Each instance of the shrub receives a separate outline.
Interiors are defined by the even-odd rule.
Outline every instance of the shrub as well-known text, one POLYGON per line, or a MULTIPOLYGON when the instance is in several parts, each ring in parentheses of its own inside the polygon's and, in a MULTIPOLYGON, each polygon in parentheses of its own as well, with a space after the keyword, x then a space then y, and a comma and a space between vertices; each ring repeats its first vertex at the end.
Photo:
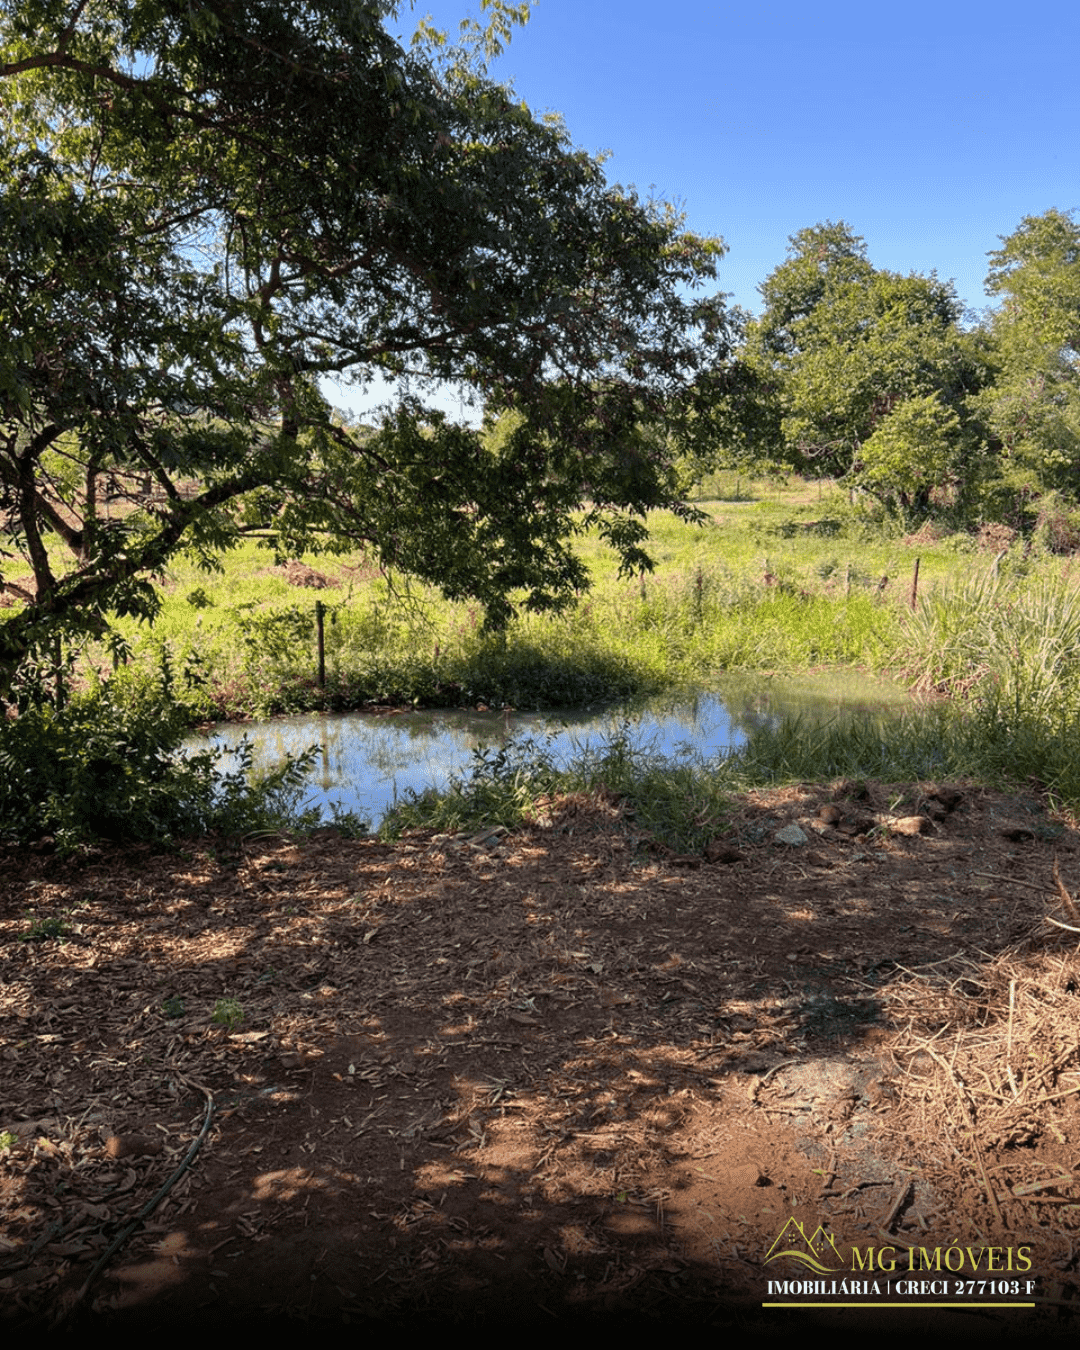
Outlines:
POLYGON ((142 685, 121 701, 106 684, 73 697, 62 710, 48 704, 32 706, 0 727, 0 837, 20 843, 52 834, 63 849, 94 839, 168 841, 178 836, 219 830, 228 834, 309 822, 297 805, 313 753, 291 759, 260 779, 252 774, 250 749, 242 746, 238 768, 228 775, 219 774, 219 752, 185 755, 180 748, 185 729, 185 710, 142 685))
POLYGON ((1040 550, 1055 554, 1068 554, 1080 551, 1080 509, 1070 504, 1057 492, 1048 492, 1039 500, 1039 508, 1033 535, 1033 544, 1040 550))

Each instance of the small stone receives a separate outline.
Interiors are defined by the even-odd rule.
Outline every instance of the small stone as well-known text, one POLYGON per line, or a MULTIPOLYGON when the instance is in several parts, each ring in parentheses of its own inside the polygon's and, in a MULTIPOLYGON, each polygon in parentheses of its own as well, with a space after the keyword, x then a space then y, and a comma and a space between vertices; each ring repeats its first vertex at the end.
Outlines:
POLYGON ((808 835, 796 824, 789 824, 778 831, 774 837, 777 842, 792 846, 802 846, 808 842, 808 835))
POLYGON ((140 1134, 126 1134, 120 1135, 112 1134, 105 1141, 105 1148, 109 1157, 117 1159, 156 1154, 162 1152, 163 1144, 159 1136, 140 1134))
POLYGON ((889 823, 890 831, 897 834, 912 836, 930 831, 933 827, 931 820, 924 815, 911 816, 894 818, 889 823))

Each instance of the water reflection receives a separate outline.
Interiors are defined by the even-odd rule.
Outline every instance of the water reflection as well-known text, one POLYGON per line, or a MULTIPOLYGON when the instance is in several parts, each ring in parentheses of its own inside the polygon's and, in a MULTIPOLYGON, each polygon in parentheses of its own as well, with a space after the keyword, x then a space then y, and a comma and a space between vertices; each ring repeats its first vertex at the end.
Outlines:
POLYGON ((598 746, 619 731, 626 731, 634 746, 667 758, 723 756, 743 744, 754 729, 794 713, 812 721, 872 710, 887 715, 905 702, 904 691, 872 680, 833 676, 782 682, 765 676, 727 682, 722 691, 642 707, 545 714, 446 711, 391 714, 312 714, 254 724, 223 724, 188 743, 202 749, 208 742, 232 750, 245 736, 251 741, 256 766, 270 766, 315 744, 319 754, 312 776, 312 804, 319 804, 327 817, 333 801, 377 825, 397 798, 443 785, 467 768, 476 748, 530 736, 541 743, 556 763, 566 763, 586 745, 598 746))

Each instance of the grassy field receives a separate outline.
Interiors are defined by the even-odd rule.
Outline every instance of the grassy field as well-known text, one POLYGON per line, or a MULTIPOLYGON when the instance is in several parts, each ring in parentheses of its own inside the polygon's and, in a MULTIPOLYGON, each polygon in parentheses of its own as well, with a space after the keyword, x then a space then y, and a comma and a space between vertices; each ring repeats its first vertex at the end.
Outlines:
MULTIPOLYGON (((910 539, 894 537, 850 508, 846 495, 825 485, 754 483, 733 478, 727 488, 741 499, 702 501, 705 523, 695 528, 664 514, 650 520, 654 573, 618 579, 611 557, 594 538, 579 541, 594 582, 575 609, 561 616, 523 616, 501 637, 484 636, 476 606, 446 603, 434 591, 382 573, 364 557, 308 557, 279 570, 268 552, 251 543, 229 555, 219 575, 178 562, 165 580, 162 613, 151 631, 132 624, 126 633, 137 658, 127 678, 146 678, 166 667, 194 719, 265 715, 320 706, 347 708, 370 702, 543 708, 586 705, 668 690, 701 688, 726 671, 759 669, 797 671, 837 665, 904 671, 912 658, 908 603, 917 558, 921 597, 937 596, 974 572, 988 572, 993 561, 968 535, 910 539), (316 688, 316 603, 325 610, 326 691, 316 688)), ((1000 578, 1054 577, 1062 573, 1061 559, 1023 560, 1017 551, 998 564, 1000 578)))

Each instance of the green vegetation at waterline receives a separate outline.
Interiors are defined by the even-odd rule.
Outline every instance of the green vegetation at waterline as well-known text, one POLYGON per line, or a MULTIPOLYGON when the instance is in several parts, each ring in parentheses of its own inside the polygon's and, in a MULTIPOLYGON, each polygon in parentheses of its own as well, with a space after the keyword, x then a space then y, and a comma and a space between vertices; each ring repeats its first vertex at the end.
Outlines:
POLYGON ((913 778, 972 777, 991 782, 1034 780, 1076 810, 1080 797, 1069 753, 1080 716, 1080 616, 1072 560, 1031 539, 996 535, 989 552, 968 535, 897 537, 879 517, 851 507, 844 494, 815 485, 755 486, 748 502, 744 480, 735 500, 704 503, 710 523, 700 529, 661 515, 653 523, 657 573, 621 580, 593 538, 578 540, 594 585, 569 615, 520 617, 500 638, 484 634, 475 609, 386 577, 355 556, 333 565, 319 558, 277 569, 253 544, 226 554, 220 574, 176 566, 164 581, 162 615, 152 630, 128 621, 122 632, 133 657, 112 671, 104 648, 65 653, 60 671, 41 669, 42 687, 61 674, 62 706, 30 705, 4 730, 0 836, 21 841, 47 832, 66 842, 93 837, 160 839, 210 829, 241 832, 303 822, 302 775, 289 765, 261 787, 241 771, 220 787, 211 764, 178 763, 174 752, 186 725, 215 717, 383 702, 530 707, 578 706, 658 692, 700 690, 736 670, 886 669, 922 690, 950 698, 885 721, 764 728, 729 763, 673 765, 623 744, 587 756, 572 770, 557 770, 534 747, 487 760, 441 800, 426 796, 399 812, 398 828, 411 822, 511 823, 552 793, 598 787, 632 802, 641 829, 684 849, 713 837, 730 795, 752 785, 842 777, 913 778), (315 679, 315 602, 324 610, 327 688, 320 691, 315 679), (918 605, 910 606, 915 559, 920 559, 918 605))
POLYGON ((544 746, 530 739, 476 754, 471 770, 443 791, 430 790, 399 804, 382 828, 390 838, 411 827, 450 831, 546 819, 560 797, 573 793, 600 794, 605 801, 619 804, 620 827, 642 840, 655 840, 679 853, 698 852, 724 832, 737 796, 750 790, 796 783, 870 779, 887 782, 973 781, 1004 789, 1022 786, 1043 789, 1051 802, 1075 813, 1080 810, 1080 770, 1073 749, 1080 726, 1075 710, 1053 719, 1004 716, 992 698, 969 705, 940 703, 915 709, 890 722, 868 714, 819 726, 788 718, 753 731, 746 745, 727 758, 673 760, 634 746, 626 729, 599 748, 585 749, 570 767, 558 768, 544 746))
MULTIPOLYGON (((757 501, 703 503, 707 522, 699 529, 662 512, 649 519, 658 568, 650 574, 620 579, 610 554, 595 535, 580 536, 576 545, 593 583, 574 609, 564 614, 521 614, 502 634, 486 634, 477 605, 444 601, 435 591, 381 572, 360 554, 332 560, 316 556, 275 569, 268 553, 250 543, 226 555, 220 574, 176 562, 162 588, 162 609, 152 631, 128 619, 117 626, 137 658, 117 683, 160 684, 165 668, 192 721, 381 704, 545 708, 606 703, 670 690, 702 688, 731 670, 797 670, 838 664, 880 670, 895 661, 900 635, 898 619, 910 587, 915 550, 884 532, 878 522, 850 509, 843 493, 801 485, 775 486, 757 501), (323 613, 326 685, 318 688, 316 618, 323 613)), ((971 541, 959 536, 939 543, 920 541, 921 574, 927 586, 956 569, 971 541)))
POLYGON ((376 592, 324 610, 325 689, 316 683, 316 615, 313 603, 293 600, 273 609, 225 602, 215 614, 202 611, 203 622, 192 635, 165 615, 130 668, 114 677, 118 686, 158 680, 166 667, 174 673, 174 695, 185 704, 192 722, 320 709, 343 710, 371 703, 425 706, 509 706, 520 709, 586 706, 704 685, 726 671, 744 669, 796 670, 835 664, 881 669, 897 647, 896 612, 871 593, 794 593, 702 564, 690 575, 610 584, 585 600, 572 616, 525 616, 502 635, 483 634, 472 612, 433 599, 398 608, 376 592))
POLYGON ((699 849, 719 832, 729 805, 726 787, 719 778, 692 764, 677 764, 632 745, 628 726, 598 749, 583 748, 572 767, 558 768, 547 745, 531 739, 513 742, 497 750, 476 750, 470 774, 454 779, 444 793, 430 790, 399 804, 383 824, 382 833, 391 837, 410 827, 425 827, 446 831, 485 825, 514 826, 528 819, 544 819, 557 798, 574 793, 599 793, 623 805, 623 819, 632 818, 637 832, 681 849, 699 849))
POLYGON ((1033 786, 1071 812, 1080 812, 1080 764, 1074 751, 1080 734, 1080 592, 1065 574, 1006 577, 989 563, 975 575, 925 594, 912 613, 894 612, 893 658, 925 692, 950 693, 890 718, 869 715, 819 724, 789 718, 754 729, 746 745, 726 759, 673 761, 634 747, 625 733, 598 750, 583 753, 572 768, 558 769, 543 748, 530 741, 478 756, 471 773, 442 793, 428 792, 401 806, 385 827, 394 830, 421 823, 443 829, 495 823, 507 825, 542 814, 546 803, 561 793, 602 789, 627 804, 636 826, 677 850, 699 849, 721 828, 727 804, 735 794, 757 787, 844 778, 895 781, 973 780, 997 787, 1033 786))
MULTIPOLYGON (((971 632, 970 601, 949 599, 974 576, 997 575, 995 584, 1033 594, 1067 579, 1070 560, 1004 529, 992 537, 998 560, 968 533, 899 535, 893 522, 830 486, 753 484, 756 500, 746 500, 747 482, 732 475, 728 487, 743 499, 703 502, 705 526, 693 526, 661 512, 650 519, 656 572, 620 579, 613 560, 595 535, 580 536, 576 545, 593 583, 572 611, 560 614, 521 614, 500 634, 485 633, 477 605, 448 602, 432 590, 382 572, 358 554, 337 560, 315 557, 274 568, 269 554, 252 542, 224 556, 221 573, 175 563, 162 588, 162 610, 152 630, 125 619, 117 627, 136 658, 112 680, 117 691, 167 685, 191 722, 377 704, 535 708, 579 707, 711 686, 722 675, 741 670, 795 671, 840 666, 898 673, 924 683, 937 641, 910 602, 917 561, 919 601, 950 614, 958 603, 960 629, 971 632), (326 686, 319 688, 316 621, 322 611, 326 686)), ((108 655, 103 650, 94 657, 104 673, 108 655)), ((928 683, 956 680, 947 672, 928 683)))

